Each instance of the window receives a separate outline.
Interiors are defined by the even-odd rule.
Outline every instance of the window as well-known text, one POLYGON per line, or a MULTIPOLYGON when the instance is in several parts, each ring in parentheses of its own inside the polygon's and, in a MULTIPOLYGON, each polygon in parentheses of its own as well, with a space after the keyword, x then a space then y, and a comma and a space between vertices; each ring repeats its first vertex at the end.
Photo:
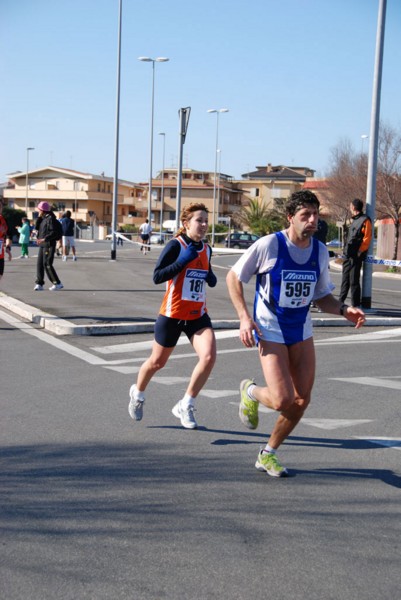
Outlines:
POLYGON ((177 193, 176 189, 171 189, 170 192, 170 198, 172 199, 176 199, 176 195, 177 193))

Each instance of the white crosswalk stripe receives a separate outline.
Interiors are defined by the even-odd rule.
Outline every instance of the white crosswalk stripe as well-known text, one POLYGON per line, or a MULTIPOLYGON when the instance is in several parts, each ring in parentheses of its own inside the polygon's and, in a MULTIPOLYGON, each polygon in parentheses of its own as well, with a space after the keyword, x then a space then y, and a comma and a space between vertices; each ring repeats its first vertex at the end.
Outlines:
POLYGON ((354 436, 354 438, 370 442, 377 445, 394 449, 401 450, 401 438, 379 437, 373 437, 369 436, 369 437, 363 436, 365 437, 354 436))
POLYGON ((367 419, 320 419, 308 418, 304 418, 300 421, 304 424, 314 427, 327 430, 332 430, 347 427, 351 427, 371 422, 371 420, 367 419))
POLYGON ((386 388, 393 389, 401 390, 401 381, 394 381, 391 379, 386 378, 358 377, 351 378, 331 378, 331 380, 336 381, 342 381, 355 384, 386 388))

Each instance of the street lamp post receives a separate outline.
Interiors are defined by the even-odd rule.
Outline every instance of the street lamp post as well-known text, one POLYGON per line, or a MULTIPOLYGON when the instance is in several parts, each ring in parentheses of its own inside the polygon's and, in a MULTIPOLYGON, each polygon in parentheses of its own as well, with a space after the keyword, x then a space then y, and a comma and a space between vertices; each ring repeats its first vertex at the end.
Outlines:
POLYGON ((158 57, 154 59, 149 57, 139 57, 138 60, 145 62, 152 62, 152 83, 151 106, 151 120, 150 143, 150 165, 149 184, 148 207, 148 214, 149 224, 151 224, 151 209, 152 187, 153 156, 153 137, 154 115, 154 98, 155 76, 155 62, 165 62, 169 61, 169 58, 163 57, 158 57))
POLYGON ((370 137, 366 134, 362 134, 361 137, 361 151, 362 155, 364 151, 364 141, 370 137))
POLYGON ((162 167, 162 172, 161 177, 162 181, 161 186, 161 197, 160 218, 160 229, 161 241, 163 241, 162 238, 163 219, 164 203, 164 181, 165 159, 165 138, 166 134, 164 132, 160 132, 159 135, 164 137, 163 138, 163 146, 162 167))
POLYGON ((118 195, 118 178, 119 156, 119 135, 120 111, 121 67, 121 50, 122 28, 122 11, 123 5, 122 0, 119 1, 118 24, 117 60, 117 79, 116 102, 115 140, 115 150, 114 173, 113 191, 112 214, 112 227, 111 260, 116 260, 117 256, 117 237, 116 239, 117 221, 118 195))
POLYGON ((25 207, 25 211, 27 218, 28 216, 28 188, 29 190, 28 183, 29 161, 29 152, 34 150, 36 148, 31 147, 27 147, 26 149, 27 157, 27 161, 26 159, 27 164, 26 171, 26 188, 25 207))
MULTIPOLYGON (((215 239, 215 230, 216 208, 216 187, 218 164, 218 158, 219 150, 218 145, 219 123, 219 117, 220 113, 225 113, 230 111, 226 108, 222 108, 220 109, 210 109, 206 111, 209 113, 216 113, 216 136, 215 159, 214 184, 213 197, 213 202, 212 225, 212 238, 211 243, 214 247, 215 239)), ((217 216, 218 212, 219 207, 217 207, 217 216)))

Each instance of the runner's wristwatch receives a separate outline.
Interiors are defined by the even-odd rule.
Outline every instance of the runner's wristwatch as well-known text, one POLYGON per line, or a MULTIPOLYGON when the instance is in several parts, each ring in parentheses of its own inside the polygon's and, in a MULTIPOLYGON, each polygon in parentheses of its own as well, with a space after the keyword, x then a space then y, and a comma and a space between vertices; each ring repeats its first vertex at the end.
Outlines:
POLYGON ((348 307, 349 306, 344 303, 343 303, 340 308, 339 312, 341 316, 344 316, 344 313, 345 311, 348 307))

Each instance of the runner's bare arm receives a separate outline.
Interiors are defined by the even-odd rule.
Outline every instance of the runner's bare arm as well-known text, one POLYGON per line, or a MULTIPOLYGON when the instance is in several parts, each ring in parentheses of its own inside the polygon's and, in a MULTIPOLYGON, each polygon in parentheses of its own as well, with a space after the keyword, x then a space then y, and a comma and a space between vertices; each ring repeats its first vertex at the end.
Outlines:
POLYGON ((240 338, 243 344, 247 347, 253 347, 255 343, 253 332, 255 329, 260 334, 257 324, 254 321, 249 312, 245 301, 242 282, 238 278, 235 272, 231 270, 228 274, 226 280, 229 293, 231 300, 240 320, 240 338))
POLYGON ((330 294, 320 299, 315 301, 316 305, 324 312, 331 314, 345 316, 343 317, 355 324, 355 328, 359 328, 363 326, 366 320, 365 314, 360 308, 349 306, 340 302, 331 294, 330 294))

